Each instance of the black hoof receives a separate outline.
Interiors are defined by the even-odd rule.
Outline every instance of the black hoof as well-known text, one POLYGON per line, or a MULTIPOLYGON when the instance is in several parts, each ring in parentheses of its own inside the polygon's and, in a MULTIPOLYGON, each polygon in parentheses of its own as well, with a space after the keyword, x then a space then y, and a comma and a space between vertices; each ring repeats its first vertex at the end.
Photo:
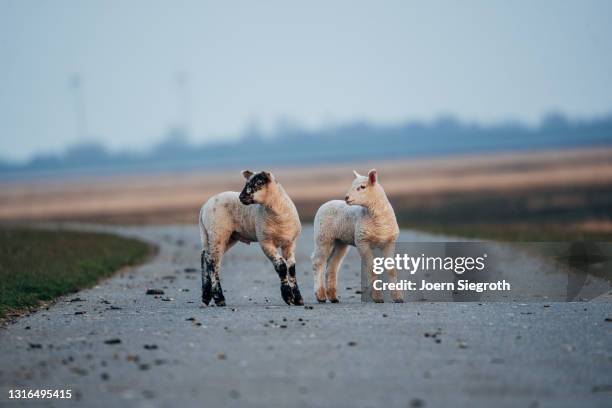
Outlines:
POLYGON ((212 284, 210 279, 206 280, 205 280, 202 286, 202 301, 208 306, 213 296, 212 291, 212 284))
POLYGON ((404 299, 400 298, 396 298, 398 299, 393 299, 393 302, 396 303, 404 303, 404 299))
POLYGON ((213 292, 213 298, 215 302, 216 306, 224 306, 226 305, 225 300, 222 289, 220 284, 218 284, 213 287, 212 294, 213 292))
POLYGON ((333 303, 339 303, 339 300, 337 299, 331 299, 330 302, 333 303))
POLYGON ((281 283, 281 295, 284 301, 289 305, 290 305, 294 304, 294 300, 292 288, 286 283, 281 283))
POLYGON ((326 303, 326 299, 318 299, 316 300, 320 303, 326 303))
POLYGON ((298 287, 297 282, 292 290, 293 294, 294 302, 295 305, 304 305, 304 301, 298 287))

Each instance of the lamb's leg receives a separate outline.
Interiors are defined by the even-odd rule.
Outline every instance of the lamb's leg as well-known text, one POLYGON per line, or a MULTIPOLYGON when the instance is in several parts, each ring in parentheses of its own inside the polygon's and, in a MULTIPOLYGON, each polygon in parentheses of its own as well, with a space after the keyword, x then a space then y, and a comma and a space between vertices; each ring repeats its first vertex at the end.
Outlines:
POLYGON ((316 240, 315 243, 315 249, 312 255, 313 272, 315 295, 318 301, 322 303, 326 302, 326 293, 324 283, 324 269, 333 247, 333 243, 324 242, 316 240))
POLYGON ((290 305, 295 303, 292 289, 288 281, 287 272, 287 264, 285 260, 278 255, 278 250, 272 241, 262 241, 260 245, 264 253, 272 263, 281 281, 281 296, 286 303, 290 305))
POLYGON ((200 235, 202 244, 201 259, 202 290, 202 301, 207 305, 209 304, 212 297, 212 283, 211 279, 210 272, 207 266, 207 251, 209 248, 209 244, 208 233, 205 227, 203 217, 203 207, 200 212, 199 221, 200 235))
POLYGON ((333 303, 339 302, 337 295, 337 272, 341 264, 349 249, 348 245, 340 242, 336 240, 332 253, 327 261, 326 280, 326 290, 327 298, 333 303))
POLYGON ((202 285, 202 300, 207 306, 212 298, 212 283, 207 261, 206 251, 202 249, 201 256, 201 263, 202 285))
POLYGON ((373 251, 368 242, 361 242, 357 244, 357 248, 361 257, 361 276, 368 276, 369 286, 370 284, 371 296, 372 300, 377 303, 384 303, 383 294, 381 290, 374 290, 373 286, 372 286, 376 276, 373 271, 373 251))
MULTIPOLYGON (((387 258, 395 258, 395 242, 390 242, 384 246, 382 251, 382 255, 387 258)), ((399 290, 394 290, 391 294, 394 303, 404 303, 402 292, 399 290)), ((389 282, 397 283, 397 274, 396 269, 393 267, 387 270, 389 282)))
POLYGON ((291 242, 291 243, 287 245, 282 247, 282 254, 285 259, 287 263, 288 269, 288 280, 292 290, 294 302, 295 305, 303 305, 304 303, 301 293, 300 293, 296 277, 295 260, 295 249, 296 245, 295 242, 291 242))
POLYGON ((212 296, 215 302, 216 306, 225 306, 226 304, 220 282, 219 273, 220 272, 221 256, 218 251, 216 251, 211 253, 207 253, 207 269, 212 278, 212 296))

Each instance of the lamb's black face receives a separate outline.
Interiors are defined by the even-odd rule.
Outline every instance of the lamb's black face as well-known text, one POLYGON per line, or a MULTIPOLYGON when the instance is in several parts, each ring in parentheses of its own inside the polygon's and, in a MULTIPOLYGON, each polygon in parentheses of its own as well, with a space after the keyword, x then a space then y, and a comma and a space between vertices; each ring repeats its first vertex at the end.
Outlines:
POLYGON ((239 197, 240 201, 245 205, 248 205, 258 203, 257 196, 256 198, 257 193, 266 188, 271 179, 269 175, 265 172, 260 172, 251 176, 247 181, 239 197))

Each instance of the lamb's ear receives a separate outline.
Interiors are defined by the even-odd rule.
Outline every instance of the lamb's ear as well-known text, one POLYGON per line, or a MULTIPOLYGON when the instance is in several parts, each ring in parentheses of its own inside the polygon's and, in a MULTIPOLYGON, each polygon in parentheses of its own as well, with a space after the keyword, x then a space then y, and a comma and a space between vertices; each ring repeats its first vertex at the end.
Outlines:
POLYGON ((253 172, 249 170, 245 170, 241 171, 241 173, 244 178, 248 180, 253 174, 253 172))
POLYGON ((266 171, 265 173, 270 181, 272 182, 276 180, 275 179, 274 175, 270 172, 266 171))
POLYGON ((377 182, 378 178, 377 172, 376 169, 373 169, 369 171, 368 175, 368 179, 370 184, 373 185, 377 182))
POLYGON ((353 173, 356 179, 357 178, 362 176, 356 172, 358 171, 354 170, 353 169, 353 173))

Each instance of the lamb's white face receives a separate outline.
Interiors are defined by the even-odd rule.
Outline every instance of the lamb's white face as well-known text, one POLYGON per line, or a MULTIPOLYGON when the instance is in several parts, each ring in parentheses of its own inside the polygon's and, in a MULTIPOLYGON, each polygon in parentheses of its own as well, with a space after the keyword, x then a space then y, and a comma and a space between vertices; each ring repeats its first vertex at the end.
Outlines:
POLYGON ((346 203, 350 205, 358 205, 366 207, 376 200, 377 196, 377 173, 375 169, 371 169, 367 176, 363 176, 354 171, 355 178, 352 183, 351 187, 348 191, 345 197, 346 203))

